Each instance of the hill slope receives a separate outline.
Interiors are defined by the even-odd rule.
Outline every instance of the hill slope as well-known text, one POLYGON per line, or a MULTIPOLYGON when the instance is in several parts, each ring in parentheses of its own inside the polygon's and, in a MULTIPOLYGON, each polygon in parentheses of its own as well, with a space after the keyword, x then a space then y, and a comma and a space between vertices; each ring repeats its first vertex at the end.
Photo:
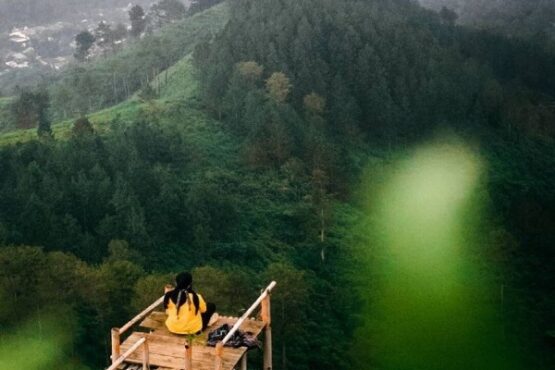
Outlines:
MULTIPOLYGON (((552 66, 543 52, 533 61, 520 55, 512 41, 455 27, 407 1, 303 0, 236 0, 231 4, 229 25, 218 24, 216 37, 201 27, 188 29, 205 41, 189 57, 194 45, 189 34, 174 33, 164 45, 182 45, 166 60, 155 59, 167 50, 156 45, 160 38, 145 42, 117 58, 93 64, 57 84, 55 114, 62 116, 66 99, 70 117, 84 103, 85 110, 121 103, 90 115, 97 133, 83 132, 70 136, 71 120, 55 125, 55 140, 30 140, 20 145, 6 145, 36 137, 34 130, 0 137, 0 244, 43 245, 46 251, 68 251, 99 268, 89 269, 71 260, 71 282, 75 275, 107 294, 99 297, 94 293, 70 296, 82 304, 66 308, 75 311, 79 328, 88 328, 93 321, 106 330, 130 315, 129 300, 143 300, 146 291, 159 293, 162 277, 155 273, 133 286, 142 269, 159 273, 209 265, 196 271, 216 288, 210 296, 230 296, 226 309, 241 310, 245 291, 271 278, 280 281, 274 297, 275 357, 283 368, 310 369, 395 368, 390 361, 417 358, 423 370, 441 366, 444 353, 441 346, 447 342, 441 325, 420 326, 413 336, 397 336, 395 330, 381 337, 371 330, 354 334, 355 329, 379 316, 366 315, 382 292, 376 283, 389 280, 388 272, 396 270, 395 260, 386 255, 386 270, 373 270, 364 256, 380 259, 378 248, 381 232, 367 208, 377 200, 363 198, 373 187, 359 180, 366 174, 379 185, 387 179, 382 173, 397 170, 397 158, 407 156, 407 149, 428 139, 438 126, 474 143, 487 165, 488 176, 480 182, 476 199, 492 205, 493 216, 484 216, 481 230, 487 238, 468 254, 484 266, 483 275, 461 277, 468 284, 480 284, 493 274, 492 290, 480 303, 498 305, 498 283, 504 288, 502 326, 506 349, 518 344, 529 366, 550 369, 554 360, 541 335, 551 323, 553 264, 536 261, 552 261, 553 223, 555 211, 553 151, 549 113, 555 85, 551 77, 519 69, 523 63, 552 66), (407 342, 439 330, 441 341, 412 357, 407 342), (112 68, 133 82, 134 89, 106 90, 112 68), (125 63, 164 66, 155 70, 131 68, 133 75, 123 75, 125 63), (103 82, 88 91, 86 75, 103 82), (126 277, 126 284, 116 284, 115 274, 126 277), (385 358, 374 342, 391 351, 385 358), (65 89, 72 92, 70 99, 59 93, 65 89)), ((77 352, 86 363, 100 367, 106 350, 101 333, 83 329, 77 352)), ((25 261, 26 276, 35 276, 44 258, 40 252, 8 250, 6 261, 25 261), (30 265, 28 254, 38 255, 30 265)), ((403 319, 397 304, 390 305, 383 321, 403 319)), ((59 284, 49 284, 38 298, 44 303, 59 284)), ((420 185, 435 190, 434 175, 420 185)), ((211 9, 225 20, 229 13, 221 7, 211 9)), ((19 308, 26 297, 10 297, 19 308)), ((29 304, 28 318, 41 310, 29 304)), ((427 294, 431 284, 420 290, 427 294)))
POLYGON ((459 21, 463 24, 500 33, 511 37, 534 38, 555 42, 555 26, 553 22, 555 15, 555 4, 549 0, 508 0, 498 1, 476 0, 420 0, 421 4, 437 11, 444 7, 454 10, 459 17, 459 21))
MULTIPOLYGON (((149 84, 166 96, 168 90, 176 90, 188 91, 187 95, 183 93, 177 93, 181 99, 192 98, 196 83, 192 77, 187 56, 199 42, 206 41, 225 26, 228 15, 227 4, 221 4, 189 18, 177 24, 168 26, 159 34, 146 38, 115 55, 100 59, 86 66, 67 70, 48 89, 52 100, 51 114, 54 119, 53 132, 60 137, 66 137, 71 127, 72 119, 84 113, 93 112, 91 120, 101 126, 117 116, 121 119, 128 122, 136 117, 140 103, 134 94, 142 87, 149 84), (176 67, 170 67, 183 58, 182 62, 177 63, 176 67), (176 69, 181 73, 173 73, 176 69)), ((0 135, 0 145, 31 140, 36 137, 36 129, 18 131, 8 112, 8 98, 0 100, 0 126, 4 132, 0 135)))

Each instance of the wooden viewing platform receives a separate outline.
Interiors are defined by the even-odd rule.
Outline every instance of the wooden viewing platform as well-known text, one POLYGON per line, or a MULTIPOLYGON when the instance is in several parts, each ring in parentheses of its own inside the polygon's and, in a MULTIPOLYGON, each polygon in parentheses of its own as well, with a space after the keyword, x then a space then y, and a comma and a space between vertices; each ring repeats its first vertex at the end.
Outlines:
POLYGON ((144 370, 168 370, 172 369, 187 370, 231 370, 236 368, 247 370, 247 347, 233 348, 224 346, 238 329, 246 332, 250 332, 257 336, 264 330, 265 334, 264 343, 264 370, 272 370, 270 294, 276 283, 272 282, 241 318, 220 316, 218 320, 198 336, 177 335, 169 332, 165 325, 166 313, 157 310, 163 304, 163 296, 121 328, 112 328, 112 364, 107 370, 125 369, 144 370), (227 336, 214 347, 206 346, 208 333, 224 324, 228 324, 232 328, 227 336), (139 327, 121 342, 121 338, 124 333, 135 326, 139 327), (260 304, 260 320, 250 317, 260 304))

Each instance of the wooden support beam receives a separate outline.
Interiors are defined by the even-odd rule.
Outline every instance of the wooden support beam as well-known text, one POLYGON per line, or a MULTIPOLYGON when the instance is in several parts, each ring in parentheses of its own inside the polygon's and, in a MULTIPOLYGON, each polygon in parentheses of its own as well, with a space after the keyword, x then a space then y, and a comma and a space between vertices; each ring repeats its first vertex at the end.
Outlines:
POLYGON ((112 348, 111 355, 112 365, 120 356, 120 347, 121 345, 120 332, 119 328, 112 328, 111 331, 111 344, 112 348))
POLYGON ((240 370, 247 370, 247 353, 245 352, 241 359, 240 370))
POLYGON ((263 370, 272 370, 272 342, 271 319, 271 309, 270 294, 268 293, 261 303, 261 313, 262 319, 265 325, 264 353, 264 357, 263 362, 264 365, 263 370))
POLYGON ((224 346, 223 342, 218 342, 215 348, 215 370, 223 370, 223 354, 224 346))
POLYGON ((143 344, 143 370, 149 370, 149 351, 148 338, 145 334, 144 338, 145 340, 143 344))
POLYGON ((193 347, 192 338, 189 336, 186 341, 185 346, 185 370, 192 370, 192 365, 193 347))

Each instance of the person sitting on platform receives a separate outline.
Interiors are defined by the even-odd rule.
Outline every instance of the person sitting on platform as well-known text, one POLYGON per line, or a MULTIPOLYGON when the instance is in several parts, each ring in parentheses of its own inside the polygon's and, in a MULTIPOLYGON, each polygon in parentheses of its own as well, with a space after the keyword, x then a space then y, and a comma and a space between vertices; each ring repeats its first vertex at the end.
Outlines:
POLYGON ((192 275, 187 272, 182 272, 176 276, 176 287, 166 287, 166 291, 163 304, 168 317, 165 323, 169 331, 176 334, 183 334, 188 335, 195 334, 199 334, 204 330, 212 323, 217 321, 218 316, 215 304, 211 303, 206 303, 202 296, 196 293, 192 288, 192 275))

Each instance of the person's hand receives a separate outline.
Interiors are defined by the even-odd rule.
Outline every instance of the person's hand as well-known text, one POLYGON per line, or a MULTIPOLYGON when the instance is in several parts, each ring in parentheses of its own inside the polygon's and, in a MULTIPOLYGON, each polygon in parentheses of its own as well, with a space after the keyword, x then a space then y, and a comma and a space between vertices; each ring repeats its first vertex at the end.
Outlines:
POLYGON ((174 287, 172 285, 168 284, 166 285, 165 285, 164 289, 164 293, 168 293, 170 291, 174 290, 174 287))

